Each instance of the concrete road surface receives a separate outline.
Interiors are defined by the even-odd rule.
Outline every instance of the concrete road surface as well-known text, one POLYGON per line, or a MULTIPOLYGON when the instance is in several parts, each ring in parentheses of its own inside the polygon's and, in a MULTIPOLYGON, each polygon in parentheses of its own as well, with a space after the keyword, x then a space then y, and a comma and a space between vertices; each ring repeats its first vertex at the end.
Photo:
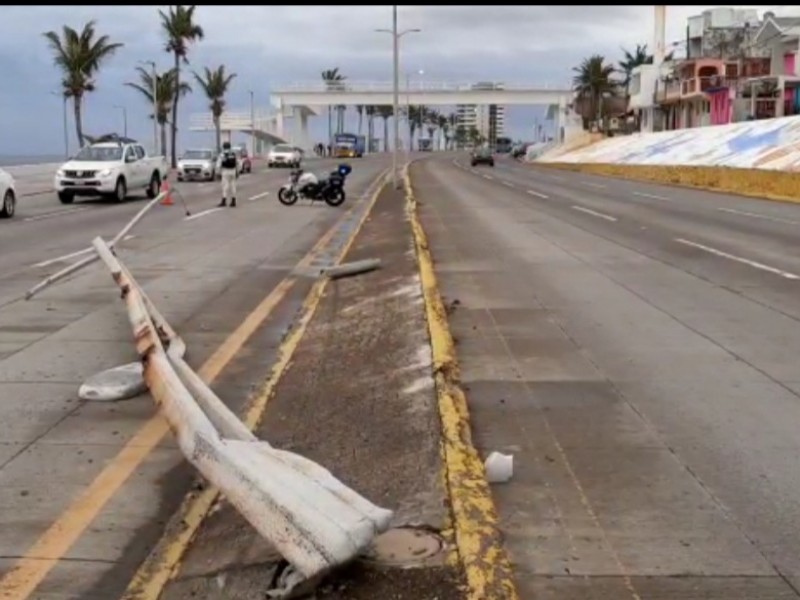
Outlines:
MULTIPOLYGON (((0 563, 0 599, 109 599, 118 597, 184 495, 192 475, 147 396, 116 403, 84 403, 77 400, 77 389, 85 378, 97 371, 136 360, 130 327, 117 289, 105 268, 97 264, 28 302, 19 299, 27 288, 76 259, 94 236, 112 237, 144 203, 144 199, 120 203, 83 201, 66 207, 50 194, 21 198, 16 219, 0 223, 0 563)), ((266 381, 278 345, 311 283, 300 279, 278 295, 276 286, 353 202, 357 202, 388 162, 384 157, 355 160, 347 185, 349 199, 341 209, 301 202, 290 208, 277 203, 276 193, 289 171, 260 169, 239 179, 239 207, 218 210, 219 184, 184 183, 176 186, 192 214, 188 218, 176 193, 174 207, 157 206, 120 247, 119 254, 188 344, 187 359, 235 409, 266 381), (259 306, 260 321, 246 318, 259 306)), ((336 161, 315 163, 315 170, 330 170, 336 161)))
POLYGON ((483 452, 495 450, 515 454, 515 478, 493 488, 522 597, 540 600, 624 599, 643 600, 768 600, 798 598, 800 586, 800 362, 800 206, 557 171, 500 160, 495 168, 470 168, 465 156, 421 161, 410 169, 446 302, 453 308, 452 322, 472 412, 475 440, 483 452))

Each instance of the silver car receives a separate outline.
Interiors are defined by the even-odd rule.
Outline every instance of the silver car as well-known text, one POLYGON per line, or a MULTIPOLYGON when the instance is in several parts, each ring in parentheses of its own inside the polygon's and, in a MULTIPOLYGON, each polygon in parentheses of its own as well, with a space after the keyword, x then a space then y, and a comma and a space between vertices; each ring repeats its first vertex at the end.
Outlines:
POLYGON ((214 151, 206 149, 198 150, 187 150, 178 162, 177 171, 177 177, 178 181, 191 180, 200 179, 198 180, 210 181, 214 180, 217 172, 217 156, 214 151))
POLYGON ((14 216, 16 207, 16 199, 17 199, 14 180, 12 176, 4 170, 0 169, 0 218, 10 218, 14 216))

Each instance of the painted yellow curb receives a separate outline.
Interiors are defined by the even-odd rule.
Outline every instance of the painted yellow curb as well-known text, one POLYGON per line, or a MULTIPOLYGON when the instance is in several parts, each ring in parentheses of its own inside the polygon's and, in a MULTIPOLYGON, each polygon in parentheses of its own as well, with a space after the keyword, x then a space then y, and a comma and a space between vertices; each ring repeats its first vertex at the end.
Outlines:
MULTIPOLYGON (((165 532, 154 549, 138 569, 120 600, 158 600, 168 583, 177 572, 184 555, 206 517, 220 497, 219 490, 213 487, 207 487, 202 492, 188 494, 177 511, 170 520, 165 532)), ((258 427, 283 375, 287 371, 292 358, 323 296, 328 283, 328 278, 321 278, 314 284, 306 297, 301 310, 301 316, 278 349, 278 360, 273 366, 269 377, 257 396, 252 399, 243 417, 243 422, 252 430, 258 427)), ((377 179, 377 186, 362 217, 348 239, 337 258, 338 263, 346 256, 371 213, 381 192, 387 184, 385 171, 377 179)), ((318 242, 301 265, 309 263, 315 254, 330 242, 342 222, 347 218, 345 214, 318 242)))
POLYGON ((451 500, 454 539, 459 561, 464 571, 467 585, 467 600, 517 600, 518 596, 514 582, 511 566, 503 545, 496 511, 482 461, 472 442, 467 400, 460 384, 460 376, 453 339, 437 282, 427 238, 419 218, 407 165, 403 173, 409 219, 412 227, 433 355, 433 365, 442 429, 442 441, 447 489, 451 500))
POLYGON ((795 172, 761 169, 751 169, 724 167, 669 165, 627 165, 604 163, 588 163, 536 162, 535 165, 570 171, 574 171, 633 180, 680 186, 739 195, 775 201, 800 203, 800 173, 795 172))

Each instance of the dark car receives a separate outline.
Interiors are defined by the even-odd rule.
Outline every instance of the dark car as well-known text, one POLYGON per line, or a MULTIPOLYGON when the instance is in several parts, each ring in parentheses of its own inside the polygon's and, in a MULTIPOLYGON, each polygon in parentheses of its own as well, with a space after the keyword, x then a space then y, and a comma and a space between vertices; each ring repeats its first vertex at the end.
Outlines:
POLYGON ((479 164, 485 164, 494 167, 494 156, 490 147, 481 147, 473 151, 471 157, 471 164, 473 167, 479 164))

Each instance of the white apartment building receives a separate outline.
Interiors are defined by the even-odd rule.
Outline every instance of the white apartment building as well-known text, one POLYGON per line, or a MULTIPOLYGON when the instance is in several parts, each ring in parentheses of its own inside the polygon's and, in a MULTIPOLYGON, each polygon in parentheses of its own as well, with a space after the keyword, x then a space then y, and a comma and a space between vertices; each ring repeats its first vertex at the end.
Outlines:
MULTIPOLYGON (((461 104, 456 106, 456 112, 458 120, 458 125, 462 126, 468 131, 474 127, 484 138, 489 139, 505 136, 505 107, 498 105, 483 105, 461 104)), ((480 82, 473 85, 471 89, 503 89, 503 83, 480 82)))

